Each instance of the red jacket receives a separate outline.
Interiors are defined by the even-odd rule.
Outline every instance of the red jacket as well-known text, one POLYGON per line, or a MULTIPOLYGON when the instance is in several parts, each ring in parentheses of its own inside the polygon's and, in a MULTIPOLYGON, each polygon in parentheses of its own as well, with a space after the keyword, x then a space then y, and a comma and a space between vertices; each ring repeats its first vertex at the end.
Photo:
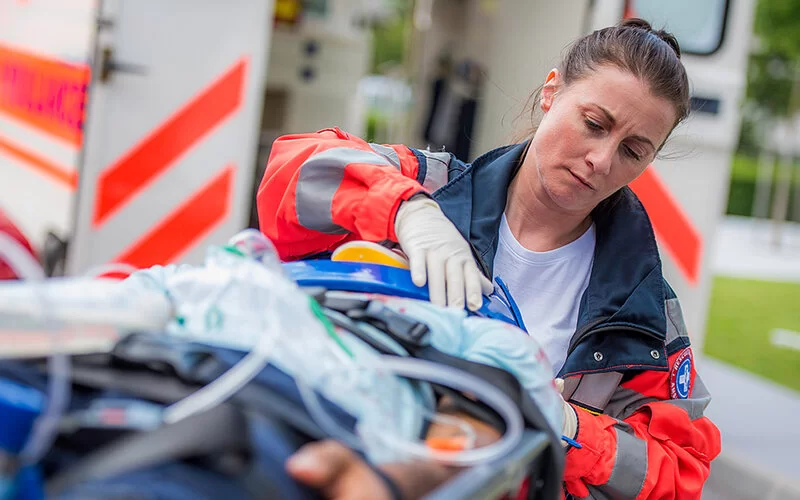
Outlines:
MULTIPOLYGON (((645 211, 630 190, 622 190, 611 209, 594 214, 598 237, 593 274, 579 316, 578 328, 560 376, 566 380, 566 396, 579 411, 578 441, 583 447, 567 451, 565 489, 572 498, 699 498, 712 460, 720 453, 719 430, 702 414, 711 398, 696 372, 688 335, 677 298, 663 279, 655 240, 645 211)), ((317 133, 282 137, 275 142, 257 198, 260 228, 275 244, 281 257, 288 260, 328 251, 351 239, 396 241, 393 225, 398 204, 420 191, 430 192, 465 237, 475 246, 483 265, 490 269, 496 249, 496 234, 507 190, 525 147, 511 146, 487 153, 469 166, 447 154, 421 151, 398 145, 373 145, 334 128, 317 133)))

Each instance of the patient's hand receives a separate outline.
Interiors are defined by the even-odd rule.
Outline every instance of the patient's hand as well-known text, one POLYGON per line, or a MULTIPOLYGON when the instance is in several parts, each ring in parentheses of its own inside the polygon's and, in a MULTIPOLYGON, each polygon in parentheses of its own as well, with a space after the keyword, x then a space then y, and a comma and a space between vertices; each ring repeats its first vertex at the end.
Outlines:
MULTIPOLYGON (((286 466, 288 472, 297 481, 320 491, 325 498, 339 500, 392 500, 391 492, 382 478, 357 455, 345 446, 332 440, 306 444, 288 460, 286 466)), ((412 462, 385 464, 379 468, 392 479, 401 491, 403 498, 418 498, 433 490, 457 473, 459 469, 446 466, 436 462, 417 460, 412 462)), ((449 398, 443 398, 438 408, 439 412, 459 417, 471 426, 476 434, 476 447, 483 447, 495 441, 501 436, 494 428, 452 407, 449 398)), ((427 438, 447 438, 455 436, 455 428, 433 421, 428 431, 427 438)))
MULTIPOLYGON (((299 482, 321 491, 324 498, 338 500, 391 500, 392 496, 388 487, 381 477, 358 456, 345 446, 331 440, 306 444, 287 461, 286 468, 290 475, 299 482)), ((431 491, 451 477, 457 470, 436 463, 421 461, 410 463, 387 464, 380 467, 396 484, 401 491, 403 498, 418 498, 431 491)))
POLYGON ((380 500, 391 500, 391 494, 385 482, 358 456, 348 448, 332 440, 326 440, 305 445, 287 460, 286 468, 290 475, 299 482, 321 491, 325 498, 341 500, 371 499, 380 500))

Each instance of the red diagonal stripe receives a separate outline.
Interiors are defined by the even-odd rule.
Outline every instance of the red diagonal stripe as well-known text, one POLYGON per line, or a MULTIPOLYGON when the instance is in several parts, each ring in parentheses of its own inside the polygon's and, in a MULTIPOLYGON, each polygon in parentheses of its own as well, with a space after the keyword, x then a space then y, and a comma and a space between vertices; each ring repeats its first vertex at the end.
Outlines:
POLYGON ((698 279, 702 246, 702 237, 689 218, 671 194, 652 166, 649 166, 641 176, 630 185, 642 202, 647 211, 657 235, 689 283, 695 285, 698 279))
POLYGON ((246 61, 242 59, 225 72, 219 79, 195 97, 138 144, 127 152, 99 176, 93 219, 94 228, 98 228, 113 214, 133 198, 136 194, 168 169, 170 165, 240 106, 246 67, 246 61))
POLYGON ((176 260, 200 241, 228 216, 232 200, 232 189, 235 165, 228 165, 211 180, 117 257, 112 261, 128 264, 138 268, 145 268, 154 265, 164 265, 176 260))
POLYGON ((47 177, 71 191, 73 191, 77 188, 78 180, 78 175, 76 171, 66 166, 59 165, 36 153, 1 136, 0 137, 0 152, 7 154, 17 159, 24 165, 34 171, 47 177))

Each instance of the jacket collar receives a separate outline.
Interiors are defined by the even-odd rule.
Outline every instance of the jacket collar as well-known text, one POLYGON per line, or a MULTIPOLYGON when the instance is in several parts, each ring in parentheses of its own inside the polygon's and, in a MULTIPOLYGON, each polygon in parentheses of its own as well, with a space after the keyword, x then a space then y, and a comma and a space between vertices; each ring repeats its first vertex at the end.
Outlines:
MULTIPOLYGON (((597 234, 593 268, 588 287, 581 301, 577 331, 571 342, 570 353, 562 371, 562 376, 593 371, 609 371, 637 368, 666 370, 666 354, 664 346, 666 336, 665 289, 660 259, 651 223, 642 204, 629 188, 625 188, 600 205, 593 214, 597 234)), ((497 247, 499 226, 506 203, 508 187, 519 168, 527 142, 493 150, 480 157, 433 195, 445 213, 472 244, 491 274, 497 247)))
POLYGON ((526 143, 491 150, 479 157, 462 172, 433 194, 433 198, 437 201, 444 212, 466 239, 471 242, 491 275, 496 249, 500 223, 506 204, 508 187, 519 169, 523 153, 527 147, 526 143))

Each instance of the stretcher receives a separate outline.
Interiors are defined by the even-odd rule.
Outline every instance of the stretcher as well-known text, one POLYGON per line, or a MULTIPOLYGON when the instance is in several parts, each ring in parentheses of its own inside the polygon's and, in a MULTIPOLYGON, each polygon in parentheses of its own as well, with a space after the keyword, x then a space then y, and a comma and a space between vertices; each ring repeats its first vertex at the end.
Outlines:
MULTIPOLYGON (((196 468, 197 456, 225 456, 246 450, 249 455, 264 449, 272 450, 262 459, 273 465, 267 477, 252 478, 240 470, 233 472, 215 463, 197 481, 216 479, 203 486, 176 485, 186 498, 197 498, 198 489, 230 496, 251 496, 293 498, 317 498, 317 494, 297 485, 282 472, 281 462, 295 449, 307 441, 327 437, 304 411, 292 379, 271 366, 259 373, 258 385, 249 384, 226 404, 220 420, 164 430, 157 425, 152 404, 172 402, 201 387, 241 360, 243 354, 145 332, 124 337, 107 353, 74 356, 69 382, 73 395, 67 415, 82 414, 89 422, 93 438, 111 440, 98 449, 85 449, 74 437, 82 422, 60 423, 59 438, 37 464, 18 471, 13 466, 0 467, 0 498, 42 498, 46 490, 49 497, 74 498, 115 486, 126 487, 144 480, 154 488, 191 475, 189 467, 170 477, 152 476, 178 463, 196 468), (257 412, 267 424, 257 428, 269 445, 259 447, 250 442, 253 436, 237 434, 236 428, 256 428, 250 419, 242 417, 257 412), (207 439, 207 428, 230 429, 224 440, 207 439), (130 436, 138 436, 143 440, 109 452, 108 446, 117 439, 137 441, 130 436), (182 454, 160 449, 157 444, 178 439, 169 449, 188 449, 182 454), (229 472, 236 480, 227 485, 217 484, 219 476, 229 472), (67 456, 83 464, 62 470, 67 456), (121 394, 128 403, 116 403, 108 394, 121 394), (206 442, 208 449, 194 450, 198 442, 206 442), (168 465, 153 470, 152 465, 168 465)), ((560 494, 560 445, 546 429, 527 426, 518 444, 501 458, 465 469, 425 497, 433 499, 499 498, 507 494, 514 495, 527 478, 528 497, 555 498, 560 494)), ((0 435, 0 463, 11 464, 22 452, 35 419, 45 413, 48 377, 53 361, 42 358, 26 360, 0 359, 0 420, 4 421, 0 435)), ((311 295, 320 298, 325 291, 351 291, 427 300, 426 291, 412 284, 407 271, 396 267, 355 262, 309 261, 285 264, 286 273, 311 295)), ((476 314, 511 323, 516 323, 506 296, 486 298, 484 305, 476 314)), ((327 401, 327 409, 336 414, 337 410, 327 401)), ((340 415, 340 421, 347 421, 348 415, 340 415)))

